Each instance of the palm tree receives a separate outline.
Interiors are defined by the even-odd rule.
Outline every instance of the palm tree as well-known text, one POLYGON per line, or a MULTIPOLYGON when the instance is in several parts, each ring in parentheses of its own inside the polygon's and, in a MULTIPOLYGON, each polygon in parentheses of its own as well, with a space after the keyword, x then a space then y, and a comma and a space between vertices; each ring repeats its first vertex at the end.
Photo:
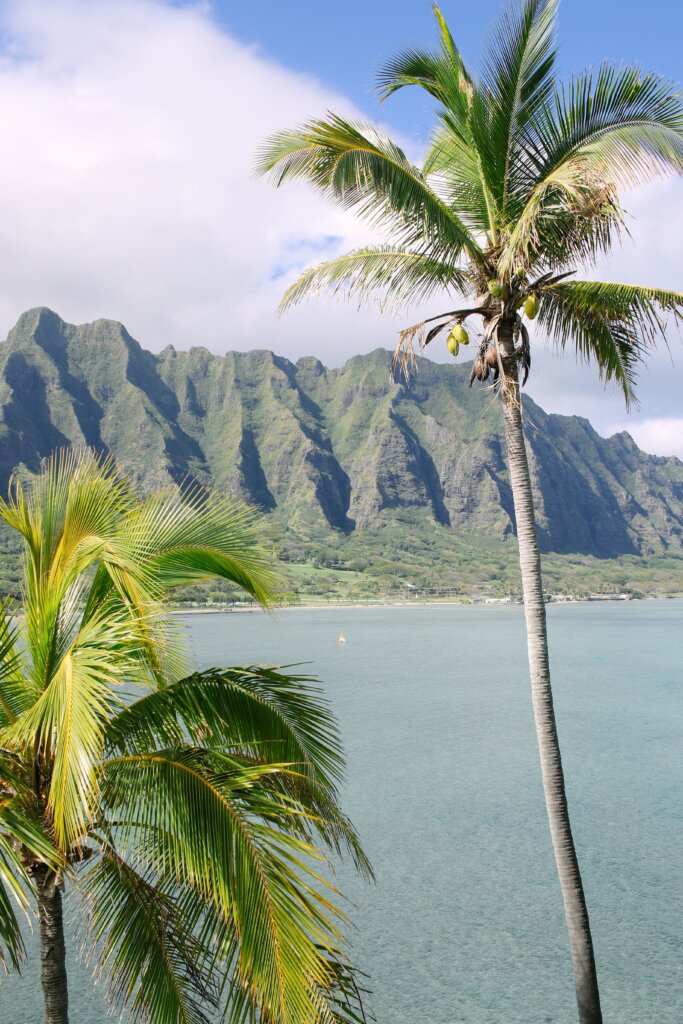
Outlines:
POLYGON ((260 667, 218 669, 185 674, 182 645, 163 608, 168 589, 217 575, 237 583, 264 605, 271 601, 275 580, 249 510, 194 488, 164 491, 140 501, 112 464, 87 452, 62 452, 27 486, 15 482, 8 500, 0 502, 0 517, 20 534, 23 544, 23 610, 17 621, 6 603, 0 610, 0 956, 10 968, 19 968, 25 951, 17 910, 38 911, 46 1024, 68 1024, 68 997, 62 903, 64 887, 116 1005, 126 1008, 129 1020, 161 1024, 199 1024, 210 1021, 329 1024, 362 1020, 354 974, 343 951, 343 919, 333 887, 321 876, 321 848, 348 849, 361 870, 369 870, 353 829, 339 807, 336 788, 343 765, 336 725, 308 677, 260 667))
POLYGON ((402 330, 392 365, 393 375, 406 381, 416 364, 414 344, 424 348, 445 328, 452 353, 469 340, 464 322, 479 322, 483 330, 471 378, 488 381, 502 399, 524 595, 532 694, 547 809, 568 926, 580 1021, 589 1024, 602 1020, 588 915, 570 825, 550 684, 544 600, 531 485, 523 428, 519 377, 525 384, 530 368, 530 339, 526 322, 538 315, 541 328, 561 349, 573 343, 583 358, 596 364, 600 378, 620 384, 628 406, 634 399, 635 369, 670 317, 683 311, 683 295, 658 289, 570 278, 607 252, 625 229, 619 191, 683 168, 683 109, 679 96, 658 76, 635 67, 602 66, 558 85, 555 77, 557 0, 526 0, 508 7, 492 31, 480 75, 470 74, 437 7, 440 46, 434 53, 409 48, 383 67, 379 81, 383 99, 409 84, 424 88, 436 105, 436 127, 422 168, 414 165, 381 129, 332 114, 271 138, 261 155, 258 168, 278 185, 302 177, 335 203, 352 210, 389 238, 387 244, 359 249, 306 271, 285 295, 282 309, 323 290, 364 300, 376 295, 386 307, 421 303, 450 291, 460 306, 402 330))

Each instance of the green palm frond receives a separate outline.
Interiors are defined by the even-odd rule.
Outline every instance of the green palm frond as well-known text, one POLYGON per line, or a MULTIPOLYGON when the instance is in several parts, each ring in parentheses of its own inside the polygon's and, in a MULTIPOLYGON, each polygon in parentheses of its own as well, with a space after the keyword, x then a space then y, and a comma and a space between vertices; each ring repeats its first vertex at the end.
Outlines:
MULTIPOLYGON (((605 65, 595 75, 589 72, 573 80, 544 104, 526 130, 525 159, 518 161, 515 179, 515 235, 528 235, 537 218, 544 218, 552 226, 553 216, 557 215, 556 236, 564 235, 571 245, 574 233, 586 226, 580 214, 616 200, 616 189, 639 185, 683 168, 683 107, 680 97, 658 76, 632 67, 618 68, 605 65), (567 201, 579 214, 575 224, 563 223, 567 201)), ((609 242, 586 250, 588 256, 608 250, 609 242)), ((515 259, 516 245, 511 241, 509 263, 515 259)), ((545 240, 543 236, 537 246, 542 252, 545 240)), ((555 250, 551 245, 550 258, 555 250)))
POLYGON ((637 369, 648 350, 654 346, 658 335, 664 340, 667 317, 683 318, 683 294, 664 290, 606 282, 579 281, 571 282, 565 281, 552 286, 543 294, 538 322, 561 348, 572 343, 587 361, 596 361, 601 377, 607 382, 614 379, 622 388, 628 406, 635 401, 635 383, 637 369))
MULTIPOLYGON (((203 1024, 219 1020, 225 1024, 262 1024, 267 1019, 249 987, 239 975, 239 940, 233 923, 192 887, 174 878, 135 869, 112 850, 105 847, 102 858, 89 868, 75 890, 87 910, 90 954, 108 981, 108 995, 114 1006, 127 1012, 132 1022, 203 1024)), ((367 1024, 362 1005, 363 990, 361 980, 345 959, 333 956, 320 946, 317 951, 328 966, 329 987, 311 995, 315 1024, 367 1024)))
POLYGON ((526 0, 522 5, 508 5, 495 24, 487 43, 483 72, 483 89, 478 93, 482 100, 473 107, 472 130, 481 160, 481 171, 489 186, 502 226, 507 222, 509 195, 515 191, 514 180, 525 157, 522 139, 526 127, 549 96, 554 86, 554 69, 557 55, 556 44, 557 0, 526 0))
POLYGON ((469 287, 469 280, 459 268, 448 263, 442 263, 425 253, 407 250, 387 245, 356 250, 308 269, 287 290, 280 304, 281 313, 312 296, 325 292, 365 302, 375 296, 383 308, 400 308, 410 301, 424 301, 442 290, 453 290, 461 292, 469 287))
POLYGON ((268 737, 270 760, 296 763, 324 788, 331 792, 343 776, 344 764, 337 725, 312 677, 259 666, 212 669, 194 674, 169 686, 165 690, 146 695, 120 709, 107 727, 107 748, 122 752, 151 749, 158 744, 179 742, 185 735, 195 742, 208 742, 238 747, 256 756, 263 754, 261 737, 268 737))
POLYGON ((437 116, 440 123, 424 164, 423 171, 435 193, 444 200, 450 209, 457 212, 464 225, 472 232, 491 231, 491 213, 483 188, 480 157, 472 134, 471 121, 472 100, 476 87, 466 67, 440 10, 434 7, 440 36, 440 51, 431 53, 413 49, 406 50, 389 59, 379 72, 378 81, 381 98, 385 99, 401 88, 412 85, 420 86, 438 102, 437 116))
POLYGON ((605 65, 597 72, 578 77, 544 103, 526 129, 525 157, 516 162, 513 196, 514 224, 500 263, 505 272, 521 260, 532 263, 540 260, 551 266, 569 266, 571 261, 590 264, 598 254, 607 252, 622 230, 622 215, 617 202, 617 189, 638 185, 663 175, 683 169, 683 106, 679 96, 659 76, 631 67, 619 69, 605 65))
POLYGON ((56 871, 64 867, 63 861, 54 847, 42 823, 26 798, 26 786, 21 776, 21 765, 11 753, 0 749, 0 963, 18 969, 25 954, 25 947, 17 914, 17 910, 29 920, 31 909, 31 899, 34 895, 34 883, 27 871, 23 855, 27 851, 41 862, 56 871))
POLYGON ((259 515, 255 511, 236 501, 210 493, 195 483, 182 490, 167 488, 141 501, 125 517, 100 554, 100 565, 91 588, 85 614, 85 619, 104 602, 133 617, 138 624, 142 640, 139 653, 140 664, 156 685, 164 685, 166 680, 180 677, 187 669, 183 643, 176 628, 166 615, 165 602, 169 589, 219 577, 236 583, 265 607, 271 605, 280 584, 280 577, 273 568, 273 556, 263 548, 259 515))
POLYGON ((20 647, 20 629, 18 623, 12 623, 12 616, 15 610, 13 602, 7 599, 0 603, 0 729, 10 724, 30 706, 32 698, 27 689, 22 669, 24 661, 20 647))
MULTIPOLYGON (((321 948, 319 952, 326 962, 330 979, 326 987, 320 990, 316 997, 317 1009, 316 1024, 369 1024, 376 1019, 366 1014, 364 1003, 368 991, 365 987, 365 977, 352 967, 348 961, 330 956, 326 950, 321 948)), ((228 974, 225 980, 224 1011, 220 1019, 222 1024, 263 1024, 263 1018, 249 998, 249 992, 242 987, 234 974, 228 974)))
POLYGON ((588 71, 574 78, 564 87, 557 90, 552 101, 543 108, 535 122, 536 144, 533 148, 533 186, 568 161, 585 156, 593 167, 607 180, 620 187, 635 187, 656 177, 683 169, 683 103, 671 84, 656 74, 631 66, 617 67, 605 63, 597 72, 588 71))
POLYGON ((317 947, 335 951, 341 940, 341 915, 330 900, 333 890, 311 866, 311 859, 319 856, 308 842, 290 833, 289 822, 296 805, 260 783, 263 778, 291 770, 283 765, 254 765, 226 753, 185 747, 114 759, 102 765, 101 786, 108 817, 108 827, 122 856, 134 851, 157 875, 175 878, 198 892, 233 923, 239 938, 237 974, 266 1019, 315 1022, 320 1018, 316 1004, 320 990, 329 983, 329 970, 317 947))
POLYGON ((475 87, 439 7, 434 6, 434 10, 440 34, 440 52, 428 52, 416 49, 408 49, 389 59, 380 70, 377 79, 381 99, 384 100, 401 88, 412 85, 420 86, 441 104, 441 115, 447 115, 454 128, 466 138, 470 136, 468 121, 470 101, 475 87))
POLYGON ((117 542, 137 560, 143 560, 150 575, 164 593, 170 588, 218 577, 234 582, 264 605, 270 603, 279 579, 272 567, 273 556, 263 548, 259 514, 244 504, 213 492, 208 493, 198 485, 191 485, 182 491, 169 489, 140 502, 127 518, 117 537, 117 542))
MULTIPOLYGON (((24 593, 25 633, 30 657, 24 688, 28 696, 27 684, 32 683, 32 698, 36 700, 50 682, 65 653, 71 646, 79 626, 80 608, 86 592, 81 576, 100 561, 133 506, 133 495, 124 479, 120 477, 111 459, 96 454, 87 448, 57 451, 47 462, 45 470, 26 485, 16 482, 7 501, 0 501, 0 516, 23 536, 25 550, 25 578, 24 593)), ((128 564, 124 568, 132 572, 137 568, 128 564)), ((102 601, 94 600, 93 607, 101 605, 102 601)))
POLYGON ((76 889, 88 913, 91 959, 97 957, 100 972, 106 976, 109 996, 116 1008, 125 1009, 130 1020, 147 1024, 209 1024, 218 1005, 217 984, 210 971, 210 955, 200 937, 187 920, 179 900, 158 886, 154 874, 147 879, 112 850, 105 848, 102 856, 87 871, 76 889))
POLYGON ((435 132, 422 169, 432 188, 451 208, 455 209, 468 228, 475 233, 490 233, 495 226, 492 216, 492 207, 484 186, 480 158, 473 140, 451 124, 448 111, 444 111, 441 118, 443 122, 435 132))
POLYGON ((13 480, 7 501, 0 499, 0 516, 24 538, 30 572, 37 582, 52 571, 53 577, 64 577, 66 586, 80 570, 80 566, 92 561, 93 554, 132 505, 132 494, 124 479, 119 476, 111 458, 96 455, 89 449, 72 448, 56 451, 47 462, 45 469, 26 486, 20 480, 13 480), (67 567, 72 559, 76 560, 68 573, 67 567))
POLYGON ((137 670, 131 674, 132 681, 143 687, 147 685, 162 686, 170 679, 180 677, 187 667, 184 647, 176 625, 166 614, 163 589, 151 570, 149 560, 143 556, 136 558, 117 536, 110 543, 100 562, 89 592, 83 615, 84 622, 98 615, 100 607, 107 606, 113 614, 129 619, 136 627, 139 643, 136 652, 131 652, 137 663, 137 670))
POLYGON ((194 744, 232 751, 262 764, 277 762, 292 764, 296 772, 275 775, 272 781, 283 788, 286 795, 299 798, 312 814, 298 818, 292 826, 300 825, 304 835, 321 840, 338 852, 343 846, 352 856, 357 867, 367 875, 373 874, 351 823, 338 807, 336 786, 343 776, 344 760, 336 723, 325 703, 314 678, 257 666, 242 668, 214 669, 193 675, 163 689, 147 695, 121 709, 107 727, 106 748, 110 752, 129 753, 181 743, 186 737, 194 744))
POLYGON ((547 270, 554 272, 593 264, 599 255, 608 253, 624 232, 624 214, 619 204, 615 190, 594 173, 587 160, 577 159, 560 167, 536 189, 507 238, 499 258, 499 272, 509 274, 515 266, 524 266, 529 273, 547 270))
MULTIPOLYGON (((50 563, 51 579, 61 578, 68 582, 90 566, 101 553, 124 519, 133 509, 135 502, 134 494, 126 479, 120 476, 111 457, 103 456, 97 457, 86 449, 77 451, 72 455, 73 469, 69 471, 69 481, 63 515, 55 524, 55 546, 50 563)), ((50 460, 55 464, 54 475, 60 479, 66 472, 60 461, 69 458, 70 452, 50 460)), ((40 476, 32 498, 38 510, 45 504, 40 499, 40 492, 46 477, 40 476)))
MULTIPOLYGON (((18 971, 26 955, 26 950, 19 920, 17 916, 17 909, 28 915, 30 906, 29 897, 31 890, 27 885, 29 881, 17 851, 6 835, 0 829, 0 966, 6 970, 8 966, 18 971)), ((0 813, 3 808, 0 801, 0 813)))
POLYGON ((283 132, 273 137, 260 153, 258 173, 268 173, 276 187, 292 179, 302 178, 310 182, 324 195, 348 209, 355 209, 359 216, 375 226, 391 231, 399 246, 420 249, 427 245, 435 258, 456 260, 464 250, 474 262, 482 262, 481 251, 476 241, 456 213, 449 208, 430 187, 421 171, 408 160, 403 151, 375 126, 354 123, 330 113, 327 119, 310 122, 297 131, 283 132))
POLYGON ((49 638, 52 654, 49 661, 50 675, 36 702, 4 731, 4 742, 19 750, 34 751, 44 764, 50 766, 46 796, 48 810, 59 846, 64 851, 81 837, 91 821, 98 799, 95 769, 101 758, 106 722, 119 702, 111 686, 121 684, 139 675, 136 655, 140 647, 140 635, 135 622, 105 606, 81 624, 78 604, 82 591, 74 590, 69 606, 63 603, 53 635, 49 638))

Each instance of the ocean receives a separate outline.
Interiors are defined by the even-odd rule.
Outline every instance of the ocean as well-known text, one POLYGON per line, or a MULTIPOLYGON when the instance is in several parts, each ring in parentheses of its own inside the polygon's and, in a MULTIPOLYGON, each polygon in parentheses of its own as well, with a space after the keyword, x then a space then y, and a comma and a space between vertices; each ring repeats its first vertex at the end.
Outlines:
MULTIPOLYGON (((337 878, 347 896, 354 962, 368 975, 368 1007, 382 1024, 575 1024, 576 1014, 566 933, 545 815, 531 710, 522 607, 446 605, 282 611, 276 615, 241 613, 183 616, 197 666, 261 663, 303 665, 318 676, 340 722, 349 766, 342 801, 358 829, 377 874, 376 884, 365 883, 343 864, 337 878)), ((548 607, 553 684, 570 808, 591 917, 606 1024, 679 1024, 683 1011, 683 601, 574 603, 548 607)), ((0 980, 0 1018, 8 1024, 38 1024, 42 1019, 37 965, 31 964, 22 977, 0 980)), ((70 964, 72 1024, 90 1024, 104 1015, 101 985, 94 987, 88 973, 70 964)))

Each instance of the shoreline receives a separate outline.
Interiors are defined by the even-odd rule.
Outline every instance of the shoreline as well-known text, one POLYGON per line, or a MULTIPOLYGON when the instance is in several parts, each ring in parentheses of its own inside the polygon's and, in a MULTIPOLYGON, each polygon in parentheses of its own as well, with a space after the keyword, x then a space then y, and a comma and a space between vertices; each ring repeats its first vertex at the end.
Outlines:
MULTIPOLYGON (((466 600, 430 600, 367 602, 345 602, 306 604, 290 604, 276 605, 271 609, 265 610, 258 605, 194 608, 170 607, 168 615, 208 615, 242 613, 258 613, 267 614, 283 612, 312 611, 333 611, 355 609, 408 608, 417 607, 450 607, 523 608, 523 601, 486 600, 478 601, 466 600)), ((683 594, 673 596, 663 595, 623 598, 619 597, 576 599, 546 602, 546 606, 561 606, 583 604, 630 604, 634 602, 661 601, 683 601, 683 594)))

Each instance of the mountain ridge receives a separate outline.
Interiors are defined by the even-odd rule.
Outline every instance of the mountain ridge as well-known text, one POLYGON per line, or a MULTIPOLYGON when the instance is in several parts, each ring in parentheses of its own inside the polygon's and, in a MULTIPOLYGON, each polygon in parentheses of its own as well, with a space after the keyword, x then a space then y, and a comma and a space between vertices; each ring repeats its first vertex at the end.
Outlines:
MULTIPOLYGON (((505 463, 502 417, 497 403, 478 389, 468 390, 469 366, 423 360, 410 386, 389 382, 389 353, 383 349, 352 357, 340 368, 328 368, 314 355, 293 362, 264 348, 216 356, 201 346, 179 351, 170 345, 157 354, 146 351, 119 322, 102 319, 83 325, 70 325, 44 306, 24 312, 0 347, 0 487, 19 465, 34 472, 51 449, 81 443, 111 452, 143 489, 192 477, 260 506, 279 530, 303 539, 331 534, 360 537, 398 524, 412 531, 448 530, 481 543, 514 537, 514 512, 505 463)), ((544 551, 612 558, 624 555, 683 554, 683 461, 642 453, 626 431, 603 439, 584 418, 547 414, 527 395, 525 416, 541 546, 544 551)))

